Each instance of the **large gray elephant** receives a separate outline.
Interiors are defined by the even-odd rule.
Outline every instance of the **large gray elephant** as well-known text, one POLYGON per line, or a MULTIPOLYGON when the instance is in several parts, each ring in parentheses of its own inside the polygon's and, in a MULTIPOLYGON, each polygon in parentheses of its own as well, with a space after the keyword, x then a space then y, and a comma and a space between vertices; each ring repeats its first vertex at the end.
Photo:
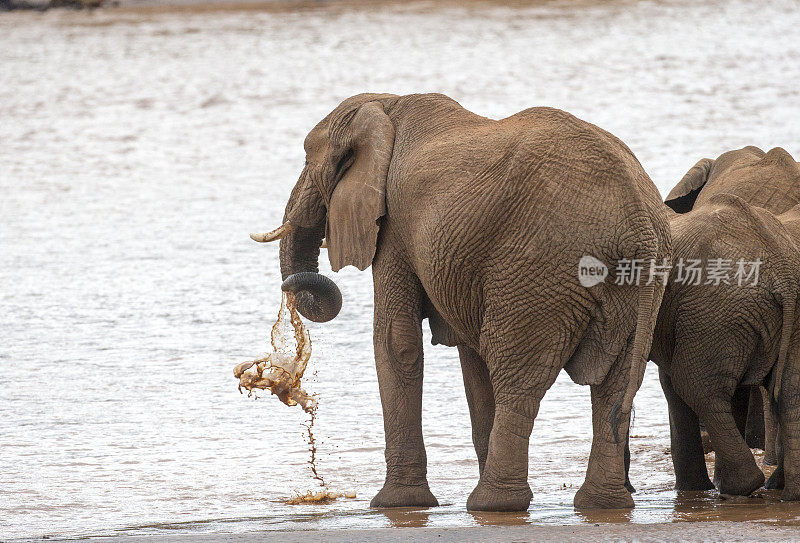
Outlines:
POLYGON ((668 196, 665 203, 677 212, 669 218, 674 241, 673 268, 658 318, 650 358, 658 364, 662 386, 669 405, 673 461, 678 489, 697 490, 712 488, 705 465, 697 419, 705 425, 716 453, 715 482, 722 493, 747 495, 764 484, 764 477, 742 435, 743 414, 731 404, 741 386, 765 386, 769 392, 771 411, 777 415, 784 447, 779 453, 779 466, 768 487, 782 487, 786 472, 783 500, 799 499, 800 473, 796 472, 800 456, 799 384, 795 307, 800 279, 800 254, 797 248, 796 205, 800 200, 800 167, 785 150, 777 148, 765 153, 756 147, 748 147, 698 162, 668 196), (690 260, 700 260, 703 267, 713 263, 730 265, 729 284, 718 284, 703 277, 700 285, 677 282, 690 260), (756 287, 734 279, 740 259, 747 262, 761 261, 756 287))
POLYGON ((283 225, 269 234, 253 235, 259 242, 280 239, 280 263, 285 289, 295 294, 300 312, 309 319, 322 321, 335 317, 340 296, 334 284, 317 273, 320 244, 325 237, 333 271, 352 264, 362 270, 372 264, 374 283, 374 350, 384 418, 386 473, 385 485, 370 503, 374 507, 438 505, 428 486, 421 420, 423 369, 422 320, 428 318, 434 342, 458 347, 481 477, 466 503, 469 510, 526 510, 533 495, 527 482, 529 439, 541 400, 563 367, 577 383, 591 385, 593 440, 585 481, 575 497, 576 508, 631 508, 634 503, 625 484, 624 449, 633 397, 641 382, 664 285, 656 281, 648 285, 601 283, 587 288, 579 282, 578 263, 586 254, 610 265, 622 258, 660 261, 671 256, 666 211, 655 187, 629 149, 614 136, 561 110, 535 107, 498 121, 473 114, 445 95, 360 94, 344 101, 310 131, 305 141, 306 163, 286 207, 283 225))

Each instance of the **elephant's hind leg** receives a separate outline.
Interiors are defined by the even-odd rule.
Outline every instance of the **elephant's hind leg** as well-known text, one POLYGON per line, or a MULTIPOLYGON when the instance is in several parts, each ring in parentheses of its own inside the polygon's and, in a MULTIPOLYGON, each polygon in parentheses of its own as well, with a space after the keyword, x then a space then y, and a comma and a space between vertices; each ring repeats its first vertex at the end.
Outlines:
POLYGON ((729 402, 716 400, 710 403, 705 412, 706 424, 715 453, 715 472, 714 479, 720 493, 735 495, 749 495, 764 484, 764 475, 758 467, 749 448, 743 439, 734 419, 729 402))
POLYGON ((776 467, 769 479, 765 482, 764 487, 769 490, 783 490, 785 486, 784 458, 781 437, 776 429, 775 442, 775 463, 776 467))
MULTIPOLYGON (((530 334, 520 330, 496 329, 493 334, 491 328, 482 339, 482 351, 486 352, 485 356, 494 393, 494 418, 489 437, 486 461, 478 484, 469 497, 467 503, 467 509, 473 511, 525 511, 530 504, 532 493, 527 481, 529 441, 541 400, 558 375, 566 356, 543 341, 538 343, 530 340, 530 334), (534 350, 532 344, 540 348, 534 350)), ((548 337, 550 344, 555 340, 548 337)))
POLYGON ((781 496, 781 501, 800 501, 800 376, 792 373, 788 379, 784 378, 781 395, 778 406, 780 439, 780 464, 784 477, 784 486, 781 496))
POLYGON ((458 346, 467 401, 470 413, 473 442, 478 460, 480 474, 483 474, 489 447, 489 440, 495 414, 495 401, 488 369, 485 362, 475 350, 463 345, 458 346))
POLYGON ((599 384, 590 386, 591 391, 593 438, 585 481, 576 494, 574 500, 574 506, 579 509, 609 509, 632 508, 634 503, 626 484, 625 452, 630 416, 625 417, 619 425, 617 436, 621 439, 615 439, 612 423, 612 409, 624 391, 628 380, 628 365, 621 363, 626 357, 621 356, 614 364, 603 382, 599 384))
POLYGON ((674 389, 670 378, 664 369, 659 368, 659 376, 662 388, 668 403, 672 458, 676 480, 676 490, 709 490, 714 488, 708 476, 705 460, 698 418, 689 405, 681 399, 674 389))
POLYGON ((524 511, 529 507, 532 496, 531 490, 527 481, 529 440, 535 419, 544 390, 540 392, 526 394, 524 399, 517 398, 514 402, 501 398, 496 402, 494 420, 489 439, 486 462, 478 484, 467 499, 467 509, 471 511, 524 511))
POLYGON ((677 345, 670 364, 671 383, 674 390, 692 409, 708 433, 715 455, 714 481, 720 493, 734 495, 748 495, 764 484, 764 475, 758 467, 743 435, 746 410, 741 411, 738 422, 734 414, 733 397, 745 371, 750 347, 746 342, 746 338, 732 330, 729 335, 711 336, 705 345, 693 344, 693 349, 686 348, 690 341, 686 340, 677 345))
MULTIPOLYGON (((693 408, 707 429, 715 452, 715 482, 720 493, 734 495, 749 495, 764 484, 764 475, 758 467, 752 454, 744 439, 733 415, 731 399, 733 392, 726 394, 722 391, 703 392, 699 391, 691 396, 703 399, 703 404, 694 404, 693 408)), ((698 388, 703 388, 702 379, 694 383, 683 385, 698 388)))

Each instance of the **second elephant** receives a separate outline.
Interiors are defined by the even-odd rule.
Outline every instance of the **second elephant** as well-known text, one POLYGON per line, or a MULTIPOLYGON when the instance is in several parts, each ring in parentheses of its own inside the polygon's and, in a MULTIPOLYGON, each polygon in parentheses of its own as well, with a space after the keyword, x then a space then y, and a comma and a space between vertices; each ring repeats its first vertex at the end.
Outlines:
POLYGON ((800 284, 800 230, 797 226, 798 208, 793 207, 800 197, 800 167, 783 149, 774 149, 768 153, 752 147, 723 154, 717 161, 702 159, 667 198, 667 205, 685 214, 671 216, 670 223, 675 245, 672 275, 661 306, 650 358, 658 364, 661 382, 669 404, 673 459, 677 488, 699 490, 712 488, 705 466, 698 421, 704 422, 716 454, 715 482, 722 493, 747 495, 763 484, 764 478, 742 436, 731 403, 737 388, 744 386, 765 386, 771 398, 771 408, 777 416, 783 448, 779 455, 779 466, 767 486, 785 487, 781 498, 788 500, 800 499, 800 425, 800 383, 796 303, 800 284), (689 261, 730 266, 730 277, 724 281, 686 281, 689 261), (738 262, 760 262, 758 276, 742 282, 735 274, 738 262))

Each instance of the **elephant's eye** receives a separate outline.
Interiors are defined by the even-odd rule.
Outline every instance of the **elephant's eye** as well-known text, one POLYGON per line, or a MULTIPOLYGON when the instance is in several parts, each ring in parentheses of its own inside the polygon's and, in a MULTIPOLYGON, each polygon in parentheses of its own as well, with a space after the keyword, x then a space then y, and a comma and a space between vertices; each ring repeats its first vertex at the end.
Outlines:
POLYGON ((305 159, 304 162, 304 167, 308 166, 309 163, 307 159, 305 159))

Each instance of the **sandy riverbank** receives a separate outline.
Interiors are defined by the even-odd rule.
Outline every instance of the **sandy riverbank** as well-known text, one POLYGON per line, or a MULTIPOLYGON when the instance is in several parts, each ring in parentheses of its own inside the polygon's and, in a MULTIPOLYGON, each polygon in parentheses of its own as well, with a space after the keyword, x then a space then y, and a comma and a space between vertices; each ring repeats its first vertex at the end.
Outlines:
MULTIPOLYGON (((316 10, 334 11, 339 10, 378 10, 397 7, 414 10, 430 10, 445 7, 463 7, 467 3, 475 7, 525 8, 544 4, 543 0, 515 0, 510 2, 499 0, 438 0, 434 3, 424 0, 0 0, 0 11, 9 10, 44 10, 61 8, 91 10, 98 9, 140 13, 181 12, 253 11, 272 13, 283 13, 316 10)), ((574 0, 575 6, 595 4, 597 0, 574 0)))
POLYGON ((393 543, 403 541, 432 542, 441 543, 506 541, 523 542, 546 541, 573 542, 596 541, 626 541, 649 542, 678 541, 759 541, 772 542, 797 541, 800 533, 796 527, 773 526, 757 523, 705 522, 701 523, 672 523, 645 525, 623 524, 582 525, 574 526, 508 526, 429 528, 394 528, 355 530, 299 531, 276 531, 241 534, 206 534, 104 537, 91 539, 93 543, 148 543, 154 541, 169 543, 208 543, 239 542, 322 543, 345 541, 354 542, 393 543))

